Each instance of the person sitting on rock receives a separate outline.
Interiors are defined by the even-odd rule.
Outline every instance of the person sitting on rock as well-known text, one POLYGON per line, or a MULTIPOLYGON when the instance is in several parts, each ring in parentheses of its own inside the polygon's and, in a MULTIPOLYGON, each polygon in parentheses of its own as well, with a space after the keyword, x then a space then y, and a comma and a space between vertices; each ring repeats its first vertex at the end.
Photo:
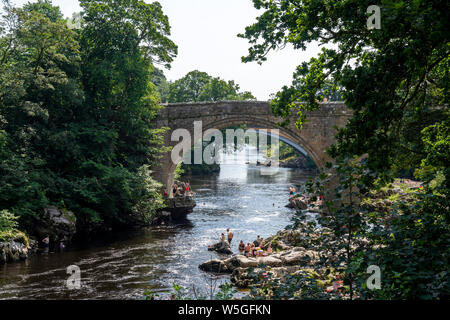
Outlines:
POLYGON ((252 244, 251 247, 251 256, 256 256, 256 251, 257 253, 256 248, 255 244, 252 244))
POLYGON ((290 191, 290 197, 294 197, 296 193, 296 189, 295 188, 291 186, 289 189, 290 191))
POLYGON ((273 253, 273 250, 270 243, 267 248, 267 253, 269 254, 273 253))
POLYGON ((224 242, 225 240, 225 236, 223 232, 221 235, 221 242, 224 242))
POLYGON ((264 253, 264 251, 261 247, 257 247, 256 249, 256 253, 258 257, 262 257, 264 253))
POLYGON ((241 254, 243 254, 243 253, 245 249, 245 245, 243 241, 241 240, 239 244, 238 249, 241 254))

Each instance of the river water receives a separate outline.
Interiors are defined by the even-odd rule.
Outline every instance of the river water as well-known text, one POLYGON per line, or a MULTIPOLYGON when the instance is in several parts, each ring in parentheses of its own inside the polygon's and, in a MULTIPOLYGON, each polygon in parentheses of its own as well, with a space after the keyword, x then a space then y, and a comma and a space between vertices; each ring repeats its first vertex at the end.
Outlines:
POLYGON ((219 257, 216 253, 207 251, 207 246, 217 241, 226 228, 230 228, 235 236, 232 245, 233 251, 237 252, 238 242, 243 239, 245 243, 255 240, 258 234, 265 238, 286 227, 290 222, 293 211, 284 207, 288 201, 288 187, 293 184, 297 185, 306 180, 307 176, 300 171, 280 167, 274 175, 261 174, 261 167, 246 164, 240 152, 223 157, 220 173, 216 175, 189 177, 197 205, 186 221, 176 226, 151 228, 136 232, 117 234, 110 238, 92 243, 88 247, 71 249, 65 252, 36 255, 24 262, 0 266, 0 299, 142 299, 146 288, 159 293, 163 299, 174 282, 190 289, 194 286, 198 293, 208 294, 212 283, 219 283, 229 280, 229 276, 214 278, 198 269, 199 264, 209 259, 219 257), (67 269, 71 265, 77 265, 81 271, 81 289, 69 290, 66 285, 67 269))

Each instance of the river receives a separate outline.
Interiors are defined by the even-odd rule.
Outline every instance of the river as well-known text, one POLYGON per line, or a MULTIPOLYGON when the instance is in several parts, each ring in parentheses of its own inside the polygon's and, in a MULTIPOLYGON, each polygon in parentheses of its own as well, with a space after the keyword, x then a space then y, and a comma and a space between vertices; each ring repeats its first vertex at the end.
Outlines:
POLYGON ((146 288, 159 293, 162 298, 167 297, 167 292, 174 283, 190 288, 194 286, 198 292, 206 294, 214 282, 218 283, 229 280, 228 276, 213 278, 198 269, 199 264, 211 258, 218 257, 216 253, 207 251, 207 246, 217 241, 226 228, 230 228, 235 236, 232 245, 233 251, 237 251, 238 242, 243 239, 245 243, 252 241, 259 235, 265 238, 284 228, 289 224, 293 211, 284 207, 288 201, 288 187, 293 184, 299 184, 308 178, 305 174, 297 170, 281 168, 274 175, 262 175, 259 167, 245 164, 241 153, 224 156, 220 173, 215 175, 188 177, 195 195, 197 206, 189 216, 187 221, 176 226, 151 228, 140 231, 116 234, 110 238, 92 243, 87 247, 74 248, 62 253, 51 253, 33 256, 24 262, 0 266, 0 299, 142 299, 146 288), (66 270, 69 265, 77 265, 81 271, 81 289, 69 290, 66 286, 67 275, 66 270))

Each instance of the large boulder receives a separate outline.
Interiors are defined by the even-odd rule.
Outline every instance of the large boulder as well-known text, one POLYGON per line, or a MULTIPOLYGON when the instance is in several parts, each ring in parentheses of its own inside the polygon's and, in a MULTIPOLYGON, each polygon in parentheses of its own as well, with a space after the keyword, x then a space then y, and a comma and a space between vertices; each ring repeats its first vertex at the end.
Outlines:
POLYGON ((289 199, 289 203, 286 207, 298 210, 306 210, 308 207, 308 199, 307 199, 303 197, 292 197, 289 199))
POLYGON ((208 250, 211 251, 215 251, 219 253, 226 254, 231 254, 233 253, 231 249, 230 245, 228 241, 221 241, 208 247, 208 250))
POLYGON ((315 262, 319 259, 319 255, 315 252, 310 250, 306 250, 302 248, 294 248, 294 249, 286 252, 280 255, 280 259, 282 260, 282 264, 285 266, 300 265, 309 265, 315 262))
POLYGON ((199 265, 199 267, 202 271, 218 273, 227 273, 231 272, 227 267, 224 261, 219 259, 211 259, 199 265))
POLYGON ((236 255, 229 258, 224 261, 224 262, 229 270, 233 270, 240 267, 245 268, 253 267, 257 267, 259 263, 258 263, 257 259, 253 258, 248 258, 242 255, 236 255))
POLYGON ((158 225, 168 225, 172 223, 172 217, 170 212, 166 211, 159 211, 161 212, 157 212, 155 216, 152 219, 152 220, 151 224, 155 226, 158 225))
POLYGON ((270 268, 270 270, 266 270, 261 268, 255 268, 250 274, 249 269, 245 268, 237 268, 233 270, 230 280, 236 287, 241 288, 247 288, 255 284, 258 280, 258 275, 266 275, 266 276, 270 273, 273 278, 282 278, 288 274, 292 274, 301 270, 299 266, 288 266, 284 267, 278 267, 270 268))
POLYGON ((70 211, 58 209, 57 207, 52 206, 44 210, 44 215, 37 222, 35 226, 35 232, 39 239, 43 239, 44 237, 49 236, 51 241, 56 242, 65 241, 63 242, 69 243, 72 239, 76 232, 76 218, 74 214, 70 211))
POLYGON ((196 205, 196 203, 192 196, 177 196, 173 198, 167 199, 167 206, 161 210, 163 211, 170 212, 172 220, 181 220, 185 219, 187 215, 191 213, 196 205))
POLYGON ((29 241, 26 235, 20 232, 15 238, 8 242, 0 242, 0 264, 12 262, 16 262, 18 261, 27 259, 29 254, 32 249, 30 245, 29 241))

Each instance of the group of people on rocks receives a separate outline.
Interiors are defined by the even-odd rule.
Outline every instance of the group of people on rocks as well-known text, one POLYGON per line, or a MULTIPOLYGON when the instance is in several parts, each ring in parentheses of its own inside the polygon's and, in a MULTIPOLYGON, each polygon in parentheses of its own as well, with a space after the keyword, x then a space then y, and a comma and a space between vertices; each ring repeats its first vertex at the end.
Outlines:
POLYGON ((238 247, 239 252, 247 257, 260 257, 265 255, 270 254, 274 251, 273 250, 270 244, 268 246, 266 252, 262 247, 263 238, 258 235, 256 240, 252 243, 247 243, 247 245, 241 240, 238 247))
MULTIPOLYGON (((184 197, 193 195, 192 194, 190 184, 189 182, 175 182, 174 184, 173 182, 172 188, 173 196, 176 197, 180 197, 184 196, 184 197)), ((163 194, 163 195, 166 199, 169 195, 167 189, 164 189, 163 194)))
MULTIPOLYGON (((270 243, 265 251, 262 247, 263 238, 258 235, 256 240, 252 243, 245 244, 243 240, 240 241, 238 245, 238 251, 243 255, 247 257, 260 257, 269 254, 274 253, 270 243)), ((228 228, 226 231, 226 236, 224 232, 221 235, 221 242, 227 241, 230 245, 234 236, 233 232, 228 228)))

